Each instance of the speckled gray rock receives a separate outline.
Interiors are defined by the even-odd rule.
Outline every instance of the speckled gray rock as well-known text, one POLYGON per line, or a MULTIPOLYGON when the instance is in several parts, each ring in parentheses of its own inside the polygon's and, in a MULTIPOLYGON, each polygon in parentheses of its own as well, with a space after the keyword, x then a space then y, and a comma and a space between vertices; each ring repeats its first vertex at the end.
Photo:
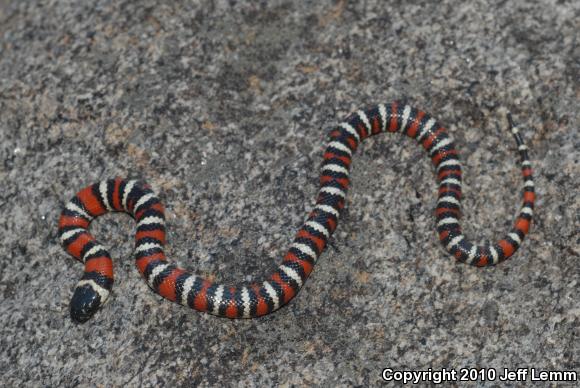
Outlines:
POLYGON ((466 367, 580 369, 579 323, 580 146, 578 109, 580 92, 579 1, 445 1, 439 2, 331 1, 213 2, 169 1, 0 1, 0 299, 0 368, 5 386, 144 385, 310 386, 375 385, 383 368, 414 369, 466 367), (169 256, 185 267, 231 282, 263 276, 277 264, 313 201, 326 132, 352 109, 403 98, 431 113, 447 126, 461 152, 465 171, 464 225, 467 234, 477 240, 495 239, 508 229, 516 213, 521 186, 514 144, 505 129, 505 110, 512 111, 524 130, 536 172, 538 203, 533 231, 513 260, 486 271, 457 264, 439 248, 433 217, 436 195, 434 171, 424 153, 407 138, 384 135, 365 142, 355 159, 348 205, 333 240, 300 294, 285 308, 263 319, 232 321, 194 312, 161 299, 149 290, 131 263, 133 223, 127 216, 105 216, 93 225, 94 234, 110 246, 115 259, 116 283, 111 301, 86 325, 75 325, 68 317, 68 302, 83 267, 65 254, 56 240, 56 223, 63 203, 85 185, 114 175, 144 178, 151 183, 168 207, 169 256))

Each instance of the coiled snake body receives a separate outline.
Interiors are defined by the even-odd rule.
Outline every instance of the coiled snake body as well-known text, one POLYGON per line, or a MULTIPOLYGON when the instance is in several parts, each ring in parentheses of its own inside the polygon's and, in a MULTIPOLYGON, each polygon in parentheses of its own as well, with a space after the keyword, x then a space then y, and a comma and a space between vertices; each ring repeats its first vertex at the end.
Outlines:
POLYGON ((320 187, 314 207, 297 233, 293 242, 280 265, 266 280, 248 285, 230 286, 217 283, 191 273, 167 261, 164 253, 165 235, 164 207, 148 185, 138 181, 117 178, 94 184, 80 191, 66 204, 59 222, 59 236, 67 252, 85 264, 84 275, 76 287, 71 303, 71 317, 80 323, 88 320, 108 298, 113 284, 113 266, 110 254, 87 230, 91 221, 97 217, 111 211, 127 212, 137 223, 135 250, 136 266, 151 288, 165 298, 201 311, 231 318, 247 318, 261 316, 276 310, 294 297, 305 282, 337 226, 349 184, 349 171, 353 155, 362 139, 383 132, 401 132, 414 139, 427 151, 436 169, 439 186, 436 214, 438 235, 445 249, 459 261, 478 266, 494 265, 512 256, 519 247, 530 228, 535 198, 531 166, 526 147, 509 114, 508 120, 519 151, 524 182, 523 204, 512 230, 497 243, 477 246, 468 241, 462 233, 460 225, 461 169, 457 151, 451 138, 440 124, 426 113, 402 103, 394 102, 355 112, 330 132, 330 141, 324 153, 320 179, 320 187))

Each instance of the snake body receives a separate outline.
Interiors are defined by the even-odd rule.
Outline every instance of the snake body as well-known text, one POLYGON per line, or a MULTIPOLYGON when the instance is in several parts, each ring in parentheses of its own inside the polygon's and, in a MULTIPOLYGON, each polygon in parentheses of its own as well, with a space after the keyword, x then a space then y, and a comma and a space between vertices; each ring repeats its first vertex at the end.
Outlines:
POLYGON ((87 321, 109 297, 113 283, 113 266, 110 254, 88 231, 90 221, 110 211, 129 213, 137 223, 135 250, 136 266, 150 287, 163 297, 197 310, 229 318, 247 318, 261 316, 275 311, 294 297, 307 279, 337 226, 349 185, 349 172, 353 155, 363 139, 382 132, 401 132, 414 139, 426 150, 435 167, 439 186, 436 214, 439 238, 446 250, 459 261, 476 266, 494 265, 512 256, 521 244, 530 227, 535 199, 532 171, 526 146, 508 113, 510 128, 518 147, 524 181, 523 204, 511 231, 495 244, 473 245, 463 234, 459 223, 462 173, 457 150, 452 139, 441 125, 429 115, 404 103, 394 102, 355 112, 329 133, 330 140, 323 156, 320 179, 320 188, 313 208, 296 234, 292 244, 277 269, 263 281, 247 285, 227 286, 191 273, 167 261, 164 253, 165 235, 164 207, 148 185, 137 180, 112 179, 91 185, 80 191, 65 206, 59 222, 59 237, 66 251, 85 265, 84 275, 77 285, 70 305, 72 318, 79 322, 87 321))

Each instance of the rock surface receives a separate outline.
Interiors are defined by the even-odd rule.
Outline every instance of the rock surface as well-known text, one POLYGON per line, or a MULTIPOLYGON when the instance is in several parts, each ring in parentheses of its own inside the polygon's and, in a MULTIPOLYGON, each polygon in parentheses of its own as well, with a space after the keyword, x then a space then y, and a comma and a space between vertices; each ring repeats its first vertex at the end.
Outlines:
POLYGON ((470 367, 499 368, 535 367, 550 370, 580 370, 580 266, 580 166, 579 105, 580 96, 579 1, 377 1, 265 2, 117 1, 0 1, 0 366, 5 386, 142 385, 253 386, 376 385, 384 368, 415 370, 470 367), (514 144, 506 128, 505 111, 512 111, 531 150, 538 196, 533 232, 513 259, 489 270, 458 265, 439 247, 433 214, 436 198, 435 174, 429 160, 412 141, 399 135, 376 137, 364 143, 354 161, 348 205, 334 238, 299 295, 282 310, 260 319, 232 321, 194 312, 166 301, 149 290, 131 263, 134 222, 127 216, 109 214, 93 224, 93 233, 110 247, 115 260, 116 282, 111 300, 88 324, 76 325, 69 318, 68 303, 83 266, 66 255, 56 240, 57 222, 63 204, 83 186, 113 176, 141 177, 151 183, 168 208, 169 256, 188 269, 232 283, 264 276, 277 264, 313 202, 326 133, 352 109, 401 98, 429 112, 447 126, 462 154, 465 176, 463 225, 467 235, 480 242, 497 239, 509 229, 519 204, 522 184, 514 144))

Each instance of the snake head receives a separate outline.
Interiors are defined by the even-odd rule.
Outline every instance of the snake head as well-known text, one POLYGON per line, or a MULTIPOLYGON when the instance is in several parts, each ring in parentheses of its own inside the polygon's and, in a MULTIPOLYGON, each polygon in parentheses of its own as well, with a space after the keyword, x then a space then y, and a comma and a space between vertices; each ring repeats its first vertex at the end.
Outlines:
POLYGON ((73 320, 79 323, 84 323, 90 319, 107 299, 109 294, 109 291, 99 285, 93 280, 82 280, 77 284, 70 306, 70 315, 73 320))

